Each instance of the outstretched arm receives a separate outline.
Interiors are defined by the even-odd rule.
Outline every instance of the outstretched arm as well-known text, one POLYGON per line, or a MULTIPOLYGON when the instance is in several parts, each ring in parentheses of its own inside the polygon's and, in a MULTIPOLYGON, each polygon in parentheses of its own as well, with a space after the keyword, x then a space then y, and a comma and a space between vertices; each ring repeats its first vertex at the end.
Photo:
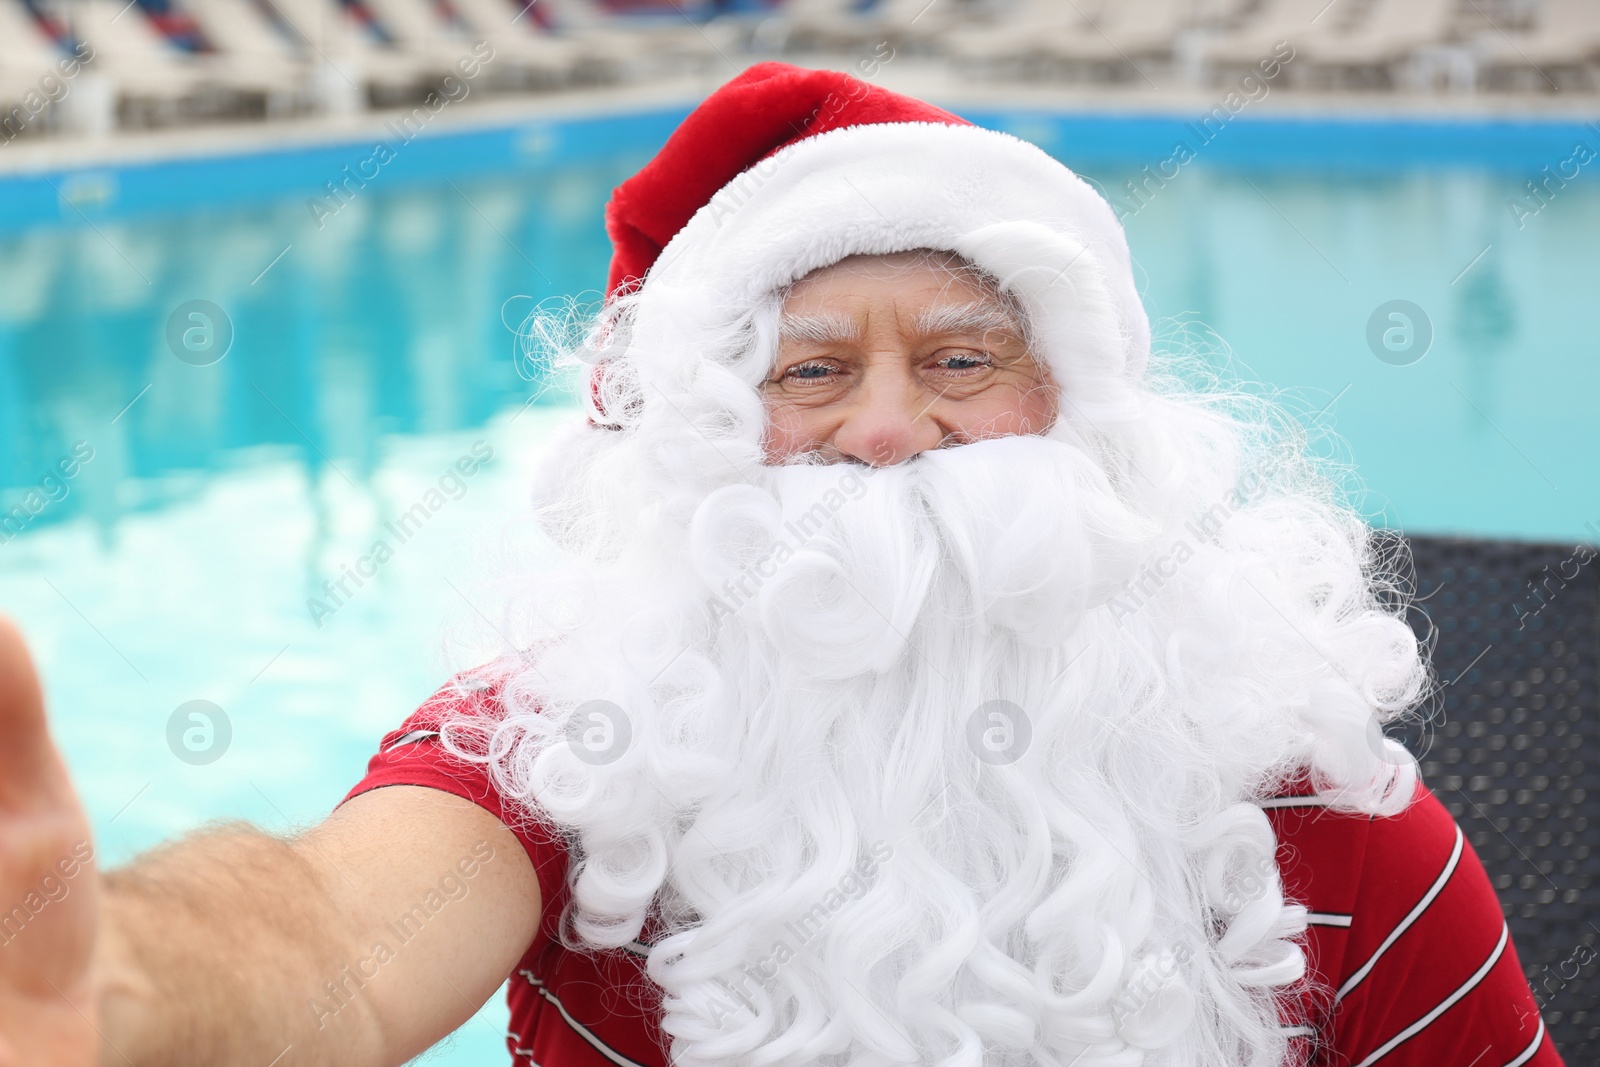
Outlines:
MULTIPOLYGON (((513 835, 478 805, 434 789, 396 786, 361 794, 307 833, 283 840, 242 825, 218 828, 160 847, 95 885, 92 870, 78 876, 70 893, 42 910, 0 950, 0 1067, 226 1065, 396 1065, 413 1057, 468 1019, 508 975, 537 929, 541 901, 532 863, 513 835)), ((29 743, 0 748, 0 902, 19 896, 89 834, 47 730, 36 681, 15 632, 0 629, 0 729, 29 743)))
POLYGON ((98 902, 87 821, 46 728, 39 685, 19 635, 7 621, 0 618, 0 1067, 61 1067, 93 1063, 97 1041, 93 1028, 94 1002, 89 967, 95 935, 98 902))
POLYGON ((493 816, 469 801, 424 787, 393 787, 359 795, 306 835, 284 841, 247 827, 226 827, 165 846, 106 878, 100 963, 105 1042, 100 1064, 177 1065, 395 1065, 410 1059, 464 1023, 498 987, 532 939, 539 911, 538 886, 525 850, 493 816))

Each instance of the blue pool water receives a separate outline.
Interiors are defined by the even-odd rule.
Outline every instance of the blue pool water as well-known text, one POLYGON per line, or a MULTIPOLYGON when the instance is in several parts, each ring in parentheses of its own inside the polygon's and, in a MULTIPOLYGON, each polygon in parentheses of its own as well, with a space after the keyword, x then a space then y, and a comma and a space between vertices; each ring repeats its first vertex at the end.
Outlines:
MULTIPOLYGON (((0 181, 0 511, 33 497, 19 534, 0 540, 0 608, 21 619, 41 666, 59 734, 110 862, 212 818, 243 817, 279 830, 317 821, 359 777, 369 751, 450 669, 496 649, 481 619, 538 443, 573 414, 564 396, 519 376, 508 328, 535 300, 597 292, 608 256, 600 216, 609 189, 646 159, 678 115, 667 112, 565 123, 545 121, 417 142, 334 214, 307 203, 367 146, 339 145, 196 165, 117 168, 0 181), (442 502, 379 571, 331 614, 308 603, 432 488, 442 502), (167 732, 176 708, 199 699, 221 708, 232 738, 213 762, 178 759, 167 732), (225 319, 230 345, 214 363, 205 332, 225 319), (457 459, 490 453, 470 478, 449 479, 457 459)), ((1565 161, 1577 139, 1600 148, 1600 130, 1578 124, 1390 125, 1240 121, 1160 183, 1143 179, 1186 133, 1182 119, 1123 120, 1001 113, 977 117, 1035 139, 1098 182, 1122 204, 1148 307, 1168 337, 1202 336, 1235 376, 1282 390, 1288 404, 1340 437, 1326 446, 1355 466, 1373 520, 1405 530, 1565 541, 1600 538, 1600 368, 1593 315, 1600 284, 1600 184, 1587 172, 1533 200, 1523 184, 1565 161), (1375 311, 1404 300, 1403 321, 1381 315, 1368 343, 1375 311)), ((430 1063, 499 1063, 504 1012, 493 1003, 430 1063)))

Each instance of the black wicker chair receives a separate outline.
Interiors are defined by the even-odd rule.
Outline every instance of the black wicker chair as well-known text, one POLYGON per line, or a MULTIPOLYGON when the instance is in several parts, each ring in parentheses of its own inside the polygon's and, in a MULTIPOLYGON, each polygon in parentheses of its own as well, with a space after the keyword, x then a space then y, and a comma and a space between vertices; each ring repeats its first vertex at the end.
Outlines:
POLYGON ((1600 658, 1600 560, 1592 548, 1416 536, 1408 539, 1414 566, 1413 628, 1431 644, 1438 687, 1426 720, 1396 732, 1419 757, 1425 781, 1458 820, 1496 885, 1517 950, 1557 1047, 1571 1067, 1600 1063, 1600 905, 1593 896, 1600 887, 1600 725, 1597 662, 1600 658))

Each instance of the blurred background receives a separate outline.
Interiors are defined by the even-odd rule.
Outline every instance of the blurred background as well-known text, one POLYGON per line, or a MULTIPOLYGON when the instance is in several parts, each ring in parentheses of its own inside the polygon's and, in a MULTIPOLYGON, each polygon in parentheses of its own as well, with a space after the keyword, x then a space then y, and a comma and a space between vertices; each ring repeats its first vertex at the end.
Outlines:
MULTIPOLYGON (((601 214, 611 188, 649 157, 698 99, 749 64, 771 58, 848 71, 1035 142, 1099 185, 1123 219, 1161 345, 1202 348, 1227 374, 1278 393, 1351 473, 1351 493, 1374 523, 1414 538, 1538 547, 1565 579, 1517 574, 1473 609, 1526 629, 1590 565, 1574 546, 1600 539, 1600 363, 1594 320, 1600 273, 1600 0, 808 0, 684 3, 492 0, 0 0, 0 609, 19 618, 39 659, 58 731, 109 863, 213 818, 242 817, 279 830, 318 821, 360 777, 373 746, 456 667, 497 650, 460 636, 491 631, 496 573, 518 555, 523 502, 541 441, 576 417, 569 392, 518 360, 513 328, 542 301, 598 302, 609 255, 601 214)), ((1597 936, 1591 903, 1546 954, 1523 960, 1564 1045, 1594 1037, 1594 999, 1560 965, 1597 936)), ((1496 880, 1535 902, 1589 900, 1592 834, 1576 815, 1561 828, 1565 858, 1496 880)), ((503 1063, 505 1014, 497 999, 427 1063, 503 1063)), ((1567 798, 1597 786, 1578 738, 1594 736, 1593 647, 1572 698, 1567 798)))

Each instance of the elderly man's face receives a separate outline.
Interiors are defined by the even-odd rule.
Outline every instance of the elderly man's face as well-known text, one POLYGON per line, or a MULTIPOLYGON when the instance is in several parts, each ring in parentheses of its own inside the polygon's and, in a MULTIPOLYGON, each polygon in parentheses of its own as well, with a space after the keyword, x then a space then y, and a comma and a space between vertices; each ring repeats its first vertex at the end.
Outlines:
POLYGON ((792 287, 782 307, 781 338, 774 364, 762 387, 768 418, 764 446, 768 463, 781 463, 801 453, 815 452, 832 461, 853 460, 873 466, 890 466, 926 450, 998 436, 1045 432, 1058 414, 1057 390, 1045 367, 1030 353, 1010 309, 974 277, 954 269, 955 257, 932 258, 918 252, 884 256, 854 256, 809 275, 792 287))

